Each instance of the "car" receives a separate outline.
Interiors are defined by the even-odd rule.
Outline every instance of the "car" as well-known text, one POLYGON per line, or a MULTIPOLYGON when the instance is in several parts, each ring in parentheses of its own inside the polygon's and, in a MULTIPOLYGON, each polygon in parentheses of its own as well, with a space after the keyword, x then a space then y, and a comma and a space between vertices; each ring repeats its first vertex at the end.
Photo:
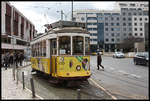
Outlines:
POLYGON ((149 66, 149 53, 147 52, 139 52, 137 53, 136 53, 133 59, 134 64, 137 65, 144 65, 149 66))
POLYGON ((113 54, 113 58, 124 58, 125 57, 124 53, 120 52, 116 52, 113 54))

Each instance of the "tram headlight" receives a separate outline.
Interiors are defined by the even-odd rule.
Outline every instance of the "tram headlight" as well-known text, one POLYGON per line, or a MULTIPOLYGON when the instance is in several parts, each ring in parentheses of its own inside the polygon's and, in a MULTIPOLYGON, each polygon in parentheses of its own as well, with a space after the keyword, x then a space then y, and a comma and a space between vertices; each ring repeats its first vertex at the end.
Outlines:
POLYGON ((81 66, 79 65, 78 66, 77 64, 76 69, 78 72, 81 68, 81 66))

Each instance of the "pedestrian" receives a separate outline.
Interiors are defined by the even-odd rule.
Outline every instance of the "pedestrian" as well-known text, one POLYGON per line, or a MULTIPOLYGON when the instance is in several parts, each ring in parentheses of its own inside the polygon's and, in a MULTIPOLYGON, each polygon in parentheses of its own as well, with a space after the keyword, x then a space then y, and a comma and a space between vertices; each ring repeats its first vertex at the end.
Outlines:
POLYGON ((11 53, 9 59, 10 66, 11 68, 14 62, 14 55, 15 54, 11 53))
POLYGON ((19 55, 19 61, 21 67, 22 65, 22 63, 24 59, 24 54, 21 52, 19 55))
POLYGON ((6 71, 9 65, 9 53, 6 53, 4 57, 4 65, 6 71))
POLYGON ((18 54, 19 53, 15 52, 14 57, 14 62, 16 66, 17 69, 18 66, 18 60, 19 62, 18 58, 18 54))
POLYGON ((101 55, 102 54, 98 53, 97 58, 97 66, 99 71, 99 66, 101 66, 104 71, 104 66, 101 65, 102 60, 101 55))
POLYGON ((1 66, 4 67, 4 54, 2 54, 2 62, 1 66))

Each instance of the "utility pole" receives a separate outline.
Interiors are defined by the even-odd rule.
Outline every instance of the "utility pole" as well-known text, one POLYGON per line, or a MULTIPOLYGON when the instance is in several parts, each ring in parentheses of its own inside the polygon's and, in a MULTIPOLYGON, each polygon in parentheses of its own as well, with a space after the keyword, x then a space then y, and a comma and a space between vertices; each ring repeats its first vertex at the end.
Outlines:
POLYGON ((72 2, 72 22, 73 20, 73 0, 72 2))

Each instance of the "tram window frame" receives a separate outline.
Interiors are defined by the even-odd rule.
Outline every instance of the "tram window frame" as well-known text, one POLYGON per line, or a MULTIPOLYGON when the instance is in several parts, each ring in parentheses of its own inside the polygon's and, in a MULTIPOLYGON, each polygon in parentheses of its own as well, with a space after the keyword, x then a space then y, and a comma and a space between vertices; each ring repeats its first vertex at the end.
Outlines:
POLYGON ((45 58, 46 54, 46 40, 43 40, 42 45, 43 43, 42 47, 43 45, 42 49, 43 51, 42 56, 44 56, 45 58))
POLYGON ((72 47, 73 50, 72 50, 73 51, 73 55, 83 55, 84 54, 84 37, 83 36, 73 36, 72 39, 73 40, 73 44, 72 44, 73 46, 72 47), (79 37, 82 38, 82 45, 81 45, 82 47, 79 46, 79 44, 76 43, 79 42, 79 37), (82 48, 81 50, 80 48, 82 48), (80 49, 80 50, 79 49, 80 49), (79 52, 80 51, 80 52, 79 52))
POLYGON ((52 55, 57 55, 57 38, 53 38, 55 39, 51 39, 51 44, 52 46, 51 45, 52 49, 52 55))
POLYGON ((71 42, 71 37, 69 36, 60 36, 59 39, 59 46, 58 50, 60 51, 58 51, 59 53, 57 54, 62 55, 71 55, 71 45, 70 40, 71 42), (61 52, 62 52, 62 53, 61 54, 61 52), (63 54, 63 52, 64 52, 64 53, 63 54))
POLYGON ((88 55, 90 54, 90 38, 89 37, 85 37, 85 54, 88 55))

